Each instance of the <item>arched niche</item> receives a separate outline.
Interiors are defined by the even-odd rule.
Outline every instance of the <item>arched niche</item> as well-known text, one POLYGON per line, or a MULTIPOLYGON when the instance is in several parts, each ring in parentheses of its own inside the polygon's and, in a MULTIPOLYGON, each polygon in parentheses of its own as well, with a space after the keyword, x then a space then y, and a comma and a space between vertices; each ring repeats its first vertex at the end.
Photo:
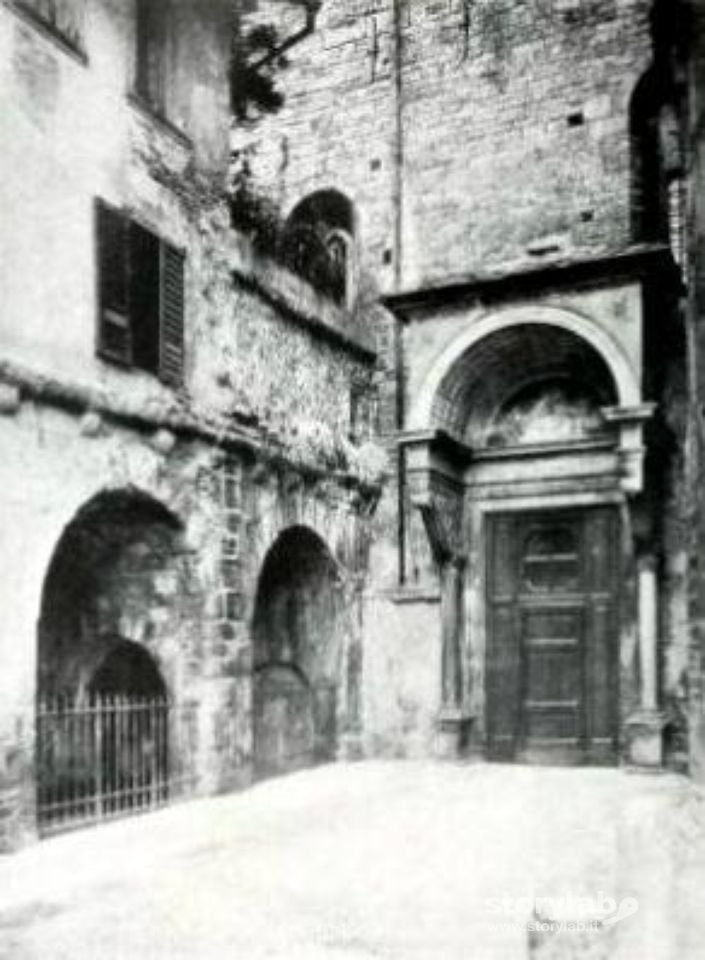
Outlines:
POLYGON ((200 620, 202 597, 193 576, 180 520, 159 501, 135 488, 99 492, 81 507, 64 530, 56 546, 45 577, 38 628, 38 697, 69 696, 78 699, 88 692, 96 672, 119 644, 139 645, 159 663, 171 686, 180 670, 176 652, 180 637, 196 629, 200 620))
POLYGON ((167 688, 156 661, 144 647, 136 643, 116 638, 115 643, 99 665, 91 678, 88 690, 91 699, 97 698, 114 697, 132 700, 155 701, 167 700, 167 688))
POLYGON ((589 358, 589 370, 598 370, 600 380, 611 383, 610 394, 618 408, 633 408, 642 403, 639 368, 616 337, 602 325, 576 312, 553 306, 538 305, 517 307, 493 311, 475 319, 458 333, 435 358, 418 389, 408 417, 407 428, 411 430, 426 430, 442 426, 460 439, 466 403, 462 396, 482 387, 477 381, 482 368, 482 378, 493 376, 500 387, 494 390, 494 400, 486 390, 486 403, 497 405, 507 398, 507 390, 499 400, 502 384, 510 384, 504 370, 512 370, 524 382, 527 377, 579 375, 581 358, 589 358), (532 366, 525 376, 525 362, 532 366), (563 366, 558 363, 557 349, 563 366), (528 328, 539 328, 535 334, 528 328))
POLYGON ((181 710, 190 664, 200 646, 204 597, 194 576, 180 520, 158 500, 133 487, 99 492, 80 508, 60 536, 45 576, 38 629, 38 662, 35 753, 37 821, 41 832, 54 832, 72 824, 121 815, 163 804, 171 797, 179 776, 188 770, 193 758, 178 747, 191 736, 191 714, 181 710))
POLYGON ((338 569, 324 542, 307 527, 293 526, 281 533, 266 555, 258 582, 252 628, 254 645, 253 706, 254 767, 256 776, 269 776, 336 758, 338 737, 338 700, 342 653, 342 624, 343 608, 338 569))
POLYGON ((431 410, 431 427, 442 429, 474 449, 537 443, 567 442, 595 438, 605 433, 606 425, 599 409, 617 405, 618 391, 607 362, 589 343, 571 331, 546 324, 516 324, 489 333, 460 355, 439 383, 431 410))
POLYGON ((355 303, 358 270, 356 214, 352 202, 342 193, 334 189, 323 189, 308 195, 297 204, 288 216, 280 244, 280 257, 286 264, 340 304, 349 308, 355 303))

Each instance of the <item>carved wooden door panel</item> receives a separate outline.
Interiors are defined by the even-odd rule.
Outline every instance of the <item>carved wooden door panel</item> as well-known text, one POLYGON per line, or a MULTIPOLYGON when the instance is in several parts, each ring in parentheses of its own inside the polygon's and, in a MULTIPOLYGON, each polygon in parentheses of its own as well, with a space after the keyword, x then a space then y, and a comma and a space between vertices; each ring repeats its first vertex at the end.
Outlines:
POLYGON ((572 512, 548 512, 529 515, 502 515, 489 521, 486 713, 489 756, 499 759, 563 763, 610 763, 615 760, 617 721, 617 522, 613 509, 603 508, 572 512))

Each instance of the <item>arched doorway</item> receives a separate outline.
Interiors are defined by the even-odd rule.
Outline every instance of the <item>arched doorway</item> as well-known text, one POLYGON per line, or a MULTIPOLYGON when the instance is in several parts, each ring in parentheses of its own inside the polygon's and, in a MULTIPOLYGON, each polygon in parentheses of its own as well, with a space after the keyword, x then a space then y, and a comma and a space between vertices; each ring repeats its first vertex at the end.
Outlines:
MULTIPOLYGON (((421 509, 410 516, 409 524, 422 525, 432 548, 422 562, 411 556, 407 569, 428 570, 428 578, 440 576, 443 644, 441 730, 460 744, 469 724, 487 756, 508 760, 566 763, 614 763, 619 742, 620 644, 630 631, 622 625, 620 519, 627 499, 622 484, 625 473, 619 418, 631 415, 626 402, 638 403, 639 394, 621 349, 587 320, 549 308, 516 315, 486 317, 464 332, 465 348, 451 345, 447 367, 433 372, 433 388, 416 410, 427 411, 426 434, 408 440, 409 481, 421 509)), ((409 542, 422 542, 418 532, 409 542)))
POLYGON ((334 759, 337 747, 338 682, 341 654, 341 599, 336 566, 325 545, 316 534, 304 527, 292 527, 280 535, 265 558, 258 585, 253 623, 254 651, 253 730, 255 775, 263 778, 334 759))
POLYGON ((153 700, 166 699, 166 686, 156 663, 151 655, 141 646, 133 642, 118 640, 93 675, 89 686, 90 696, 104 697, 108 696, 153 700))
POLYGON ((174 704, 169 694, 179 670, 174 654, 180 637, 196 613, 198 593, 193 584, 179 521, 157 501, 134 489, 101 493, 86 504, 66 527, 57 545, 45 579, 38 633, 36 770, 38 825, 44 834, 81 822, 148 808, 168 800, 174 763, 174 704))

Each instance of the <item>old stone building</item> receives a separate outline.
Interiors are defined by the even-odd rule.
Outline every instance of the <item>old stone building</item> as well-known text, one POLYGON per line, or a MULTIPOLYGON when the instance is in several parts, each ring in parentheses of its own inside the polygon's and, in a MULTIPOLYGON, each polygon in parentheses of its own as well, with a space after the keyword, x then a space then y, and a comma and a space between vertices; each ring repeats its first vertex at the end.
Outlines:
POLYGON ((261 776, 340 757, 436 755, 539 762, 662 765, 699 770, 703 727, 701 422, 702 198, 702 10, 666 0, 361 0, 268 2, 5 0, 0 4, 3 250, 0 381, 3 489, 0 770, 4 842, 172 800, 240 787, 261 776))
POLYGON ((232 11, 229 2, 30 2, 0 5, 2 167, 2 357, 0 361, 3 498, 0 761, 3 842, 185 796, 232 789, 263 773, 356 751, 359 738, 360 594, 369 522, 385 460, 369 442, 363 413, 371 404, 376 372, 374 341, 363 317, 270 261, 254 255, 247 238, 231 230, 227 187, 232 11))
MULTIPOLYGON (((366 601, 364 660, 364 737, 368 749, 407 753, 437 750, 508 759, 688 766, 702 673, 697 607, 697 531, 700 411, 695 400, 700 365, 695 280, 702 254, 690 243, 702 215, 692 166, 702 138, 698 44, 703 36, 689 4, 627 0, 393 2, 324 4, 313 36, 295 52, 280 82, 285 106, 246 137, 253 182, 293 218, 302 197, 321 190, 343 193, 354 207, 360 295, 384 303, 396 319, 381 330, 380 426, 396 468, 377 515, 366 601)), ((250 15, 251 24, 273 21, 291 30, 291 10, 263 2, 250 15)))

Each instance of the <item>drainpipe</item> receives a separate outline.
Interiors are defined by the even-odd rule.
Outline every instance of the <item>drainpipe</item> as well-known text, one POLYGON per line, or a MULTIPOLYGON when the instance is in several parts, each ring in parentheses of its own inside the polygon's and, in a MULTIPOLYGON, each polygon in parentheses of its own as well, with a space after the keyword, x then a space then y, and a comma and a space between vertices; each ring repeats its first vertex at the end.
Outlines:
MULTIPOLYGON (((403 274, 403 213, 404 191, 404 139, 403 116, 403 41, 402 16, 404 0, 393 0, 392 10, 394 41, 394 176, 393 194, 394 214, 394 278, 396 292, 401 289, 403 274)), ((403 585, 406 580, 406 467, 404 446, 400 444, 397 452, 398 504, 399 584, 403 585)), ((403 339, 400 320, 395 317, 396 413, 396 431, 403 431, 405 418, 404 401, 404 372, 403 339)))
POLYGON ((403 243, 404 157, 403 96, 403 40, 402 17, 404 0, 393 0, 394 34, 394 99, 395 121, 394 166, 395 173, 394 194, 394 214, 395 218, 394 229, 395 284, 397 292, 401 289, 403 274, 403 243))

